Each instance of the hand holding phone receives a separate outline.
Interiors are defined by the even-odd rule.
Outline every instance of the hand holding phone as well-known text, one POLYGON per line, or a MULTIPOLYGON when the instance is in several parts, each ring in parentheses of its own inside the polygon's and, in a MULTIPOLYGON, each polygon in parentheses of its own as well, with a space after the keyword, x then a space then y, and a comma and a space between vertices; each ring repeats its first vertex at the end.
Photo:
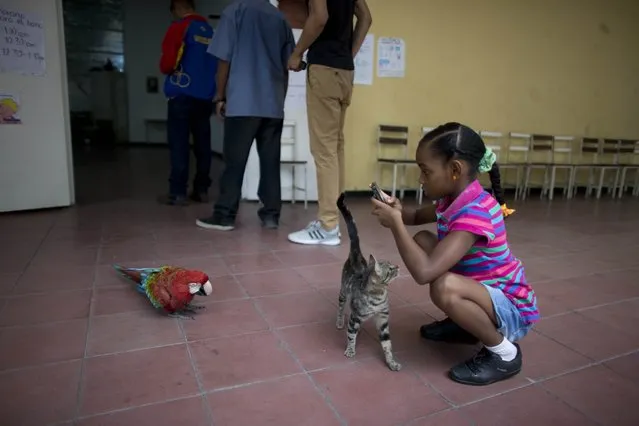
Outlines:
POLYGON ((388 203, 391 197, 390 197, 381 190, 376 183, 377 182, 372 182, 369 186, 370 188, 373 192, 373 197, 379 201, 383 202, 384 203, 388 203))

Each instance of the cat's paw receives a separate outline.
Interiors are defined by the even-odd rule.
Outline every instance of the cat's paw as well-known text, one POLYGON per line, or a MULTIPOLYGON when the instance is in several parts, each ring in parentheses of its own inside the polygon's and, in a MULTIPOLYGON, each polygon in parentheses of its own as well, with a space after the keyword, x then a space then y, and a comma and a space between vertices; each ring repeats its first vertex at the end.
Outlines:
POLYGON ((392 371, 400 371, 402 367, 402 365, 396 361, 394 360, 387 362, 387 364, 388 368, 392 371))
POLYGON ((344 355, 349 358, 353 358, 356 354, 356 352, 355 348, 351 348, 349 347, 345 350, 344 355))
POLYGON ((336 327, 338 330, 342 330, 344 328, 345 322, 344 318, 338 318, 336 322, 336 327))

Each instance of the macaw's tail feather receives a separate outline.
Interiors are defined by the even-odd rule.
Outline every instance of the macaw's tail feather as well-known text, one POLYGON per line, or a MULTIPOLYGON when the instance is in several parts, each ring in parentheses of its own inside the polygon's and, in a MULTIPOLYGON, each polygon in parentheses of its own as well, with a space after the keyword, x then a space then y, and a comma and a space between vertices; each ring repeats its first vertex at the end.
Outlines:
POLYGON ((114 269, 117 271, 123 276, 139 284, 142 282, 143 276, 143 271, 140 269, 127 268, 117 265, 113 265, 114 269))

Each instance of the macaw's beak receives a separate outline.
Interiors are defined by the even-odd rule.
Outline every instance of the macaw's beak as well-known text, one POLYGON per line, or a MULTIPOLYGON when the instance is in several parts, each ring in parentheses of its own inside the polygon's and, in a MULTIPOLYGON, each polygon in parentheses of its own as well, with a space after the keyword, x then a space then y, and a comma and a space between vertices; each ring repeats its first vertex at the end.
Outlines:
POLYGON ((202 285, 200 292, 201 295, 206 296, 210 295, 212 292, 212 284, 209 282, 211 281, 208 281, 202 285))

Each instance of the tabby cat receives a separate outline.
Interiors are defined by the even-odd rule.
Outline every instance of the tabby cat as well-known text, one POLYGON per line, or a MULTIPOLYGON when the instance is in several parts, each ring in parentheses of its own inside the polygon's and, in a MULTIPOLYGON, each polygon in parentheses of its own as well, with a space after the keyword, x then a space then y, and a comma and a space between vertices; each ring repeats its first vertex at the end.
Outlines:
POLYGON ((374 316, 387 367, 394 371, 401 370, 401 364, 396 361, 392 352, 392 347, 389 330, 389 307, 388 284, 398 276, 399 267, 387 261, 378 261, 371 254, 368 263, 361 252, 357 227, 350 211, 344 201, 346 194, 342 193, 336 204, 345 220, 351 245, 349 255, 343 266, 336 327, 340 329, 344 329, 344 310, 346 302, 350 299, 351 311, 347 331, 347 347, 344 355, 350 358, 356 354, 356 339, 362 324, 368 319, 374 316))

